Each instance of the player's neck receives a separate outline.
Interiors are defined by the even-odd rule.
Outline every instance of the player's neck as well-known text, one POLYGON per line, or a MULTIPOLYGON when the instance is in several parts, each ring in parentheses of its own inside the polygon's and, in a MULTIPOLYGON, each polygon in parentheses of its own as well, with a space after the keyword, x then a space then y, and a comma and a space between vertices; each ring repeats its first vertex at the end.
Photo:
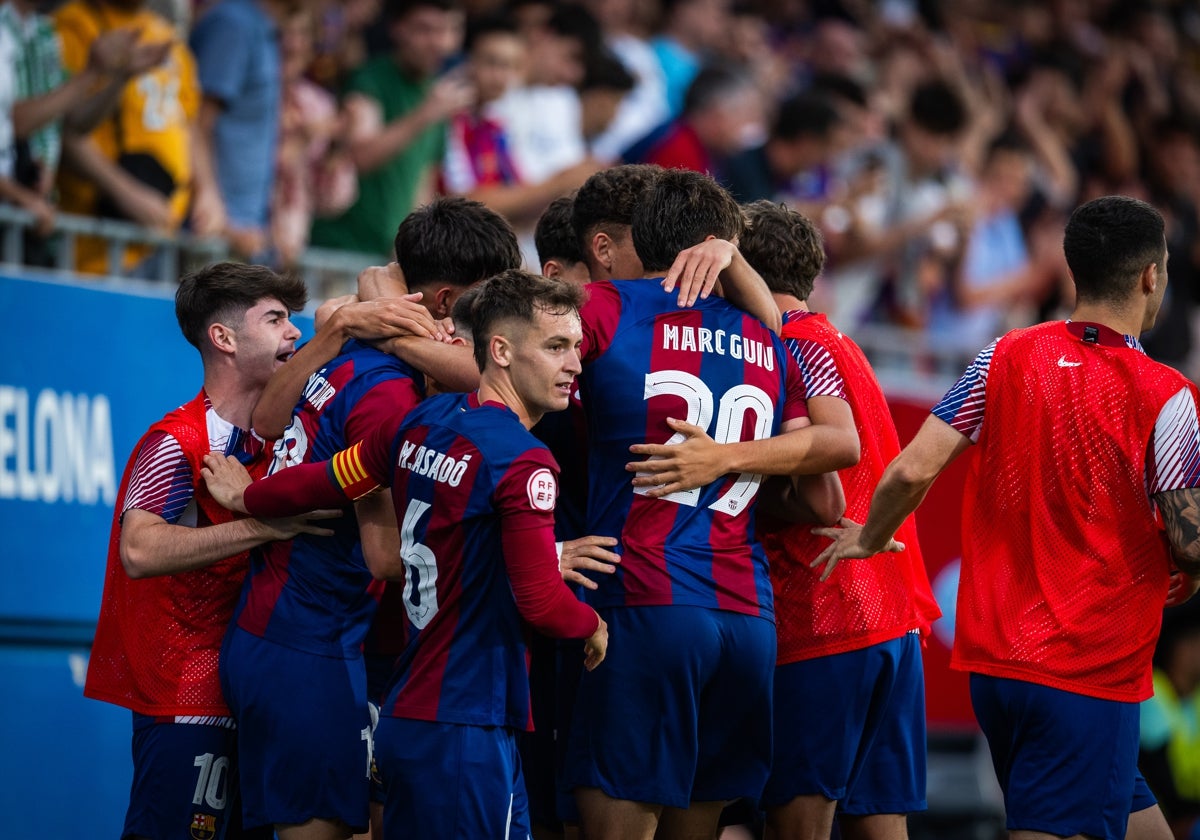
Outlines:
POLYGON ((1098 323, 1122 334, 1137 337, 1142 333, 1145 314, 1143 308, 1135 308, 1132 304, 1127 306, 1113 306, 1098 302, 1080 301, 1070 316, 1071 321, 1098 323))
POLYGON ((810 311, 806 301, 800 299, 792 295, 776 292, 772 292, 772 296, 778 309, 782 313, 790 311, 810 311))
POLYGON ((262 388, 251 388, 242 383, 219 374, 206 373, 204 387, 210 403, 218 416, 238 428, 251 430, 253 410, 262 393, 262 388))
POLYGON ((478 394, 479 403, 490 402, 498 402, 506 406, 514 412, 523 426, 527 429, 531 429, 541 418, 541 412, 532 410, 520 397, 510 380, 505 377, 489 376, 486 372, 481 378, 478 394))

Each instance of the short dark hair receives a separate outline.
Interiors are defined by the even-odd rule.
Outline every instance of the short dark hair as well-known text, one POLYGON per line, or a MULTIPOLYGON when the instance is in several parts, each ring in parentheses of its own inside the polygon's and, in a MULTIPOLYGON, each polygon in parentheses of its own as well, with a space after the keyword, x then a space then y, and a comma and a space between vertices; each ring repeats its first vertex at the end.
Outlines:
POLYGON ((539 309, 555 315, 580 309, 584 300, 584 293, 581 287, 555 278, 548 278, 520 269, 511 269, 496 274, 477 286, 464 318, 474 338, 473 354, 480 372, 484 370, 489 351, 488 347, 499 323, 506 321, 515 321, 532 324, 539 309))
POLYGON ((811 93, 802 93, 791 97, 781 104, 772 125, 771 136, 784 140, 792 140, 804 136, 824 138, 829 136, 840 120, 840 115, 827 96, 811 93))
POLYGON ((278 299, 291 313, 303 309, 307 301, 307 289, 301 278, 288 274, 279 274, 264 266, 230 262, 223 262, 209 265, 182 278, 175 294, 175 310, 180 329, 188 342, 203 352, 207 328, 217 321, 235 327, 242 325, 246 311, 265 298, 278 299))
POLYGON ((417 9, 424 8, 430 8, 442 11, 457 11, 461 9, 461 4, 455 0, 386 0, 384 11, 384 20, 391 22, 402 18, 417 9))
POLYGON ((522 258, 517 238, 510 224, 499 214, 479 202, 459 197, 443 197, 417 208, 401 222, 395 240, 396 258, 410 289, 440 284, 465 287, 505 270, 522 266, 522 258))
POLYGON ((476 284, 465 290, 455 301, 451 310, 451 318, 455 328, 455 337, 462 338, 473 342, 473 334, 471 328, 470 313, 477 297, 480 285, 476 284))
POLYGON ((730 240, 740 235, 745 224, 741 210, 731 195, 710 176, 689 170, 673 169, 663 171, 653 186, 635 209, 632 222, 633 244, 646 272, 666 271, 680 252, 703 241, 709 236, 730 240))
POLYGON ((755 86, 754 78, 745 70, 738 66, 722 62, 708 64, 701 68, 688 87, 683 99, 682 114, 686 116, 715 107, 721 107, 730 97, 755 86))
POLYGON ((921 83, 914 89, 909 102, 909 118, 918 126, 932 134, 944 136, 956 135, 966 126, 967 120, 966 108, 959 94, 946 82, 938 80, 921 83))
POLYGON ((588 53, 585 59, 585 71, 580 87, 581 92, 600 90, 627 92, 635 87, 636 79, 619 59, 608 49, 603 47, 588 53))
POLYGON ((500 12, 469 20, 466 28, 463 45, 463 52, 469 54, 479 39, 492 35, 504 35, 516 38, 521 38, 520 31, 515 21, 510 15, 500 12))
POLYGON ((825 258, 822 235, 813 223, 801 213, 782 204, 760 199, 743 207, 748 225, 740 237, 739 247, 746 260, 762 277, 772 292, 791 295, 803 301, 812 293, 814 282, 824 266, 825 258))
POLYGON ((617 240, 625 233, 617 228, 627 228, 631 225, 635 209, 663 171, 659 166, 645 164, 624 164, 599 171, 588 178, 575 195, 571 219, 581 252, 590 265, 591 252, 590 241, 597 232, 603 232, 617 240))
POLYGON ((549 205, 539 218, 535 227, 534 238, 539 261, 543 267, 548 260, 558 259, 570 264, 583 262, 583 254, 572 224, 574 195, 558 197, 549 205))
POLYGON ((1138 276, 1150 263, 1156 263, 1161 270, 1166 248, 1164 219, 1155 208, 1143 201, 1125 196, 1105 196, 1088 202, 1074 210, 1066 226, 1063 245, 1068 266, 1073 276, 1079 300, 1119 303, 1129 295, 1138 276))

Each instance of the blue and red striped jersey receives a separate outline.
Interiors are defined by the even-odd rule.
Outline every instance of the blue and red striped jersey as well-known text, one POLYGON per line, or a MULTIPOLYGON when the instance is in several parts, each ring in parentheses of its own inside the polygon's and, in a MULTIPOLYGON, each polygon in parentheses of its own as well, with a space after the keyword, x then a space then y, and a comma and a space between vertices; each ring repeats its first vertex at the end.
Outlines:
POLYGON ((615 574, 601 576, 598 589, 586 595, 594 606, 693 605, 773 618, 772 593, 765 554, 754 536, 754 502, 762 476, 730 475, 704 487, 655 499, 635 491, 625 465, 633 459, 628 446, 640 442, 667 443, 680 439, 665 422, 669 417, 688 421, 723 443, 762 439, 778 433, 786 420, 806 416, 803 383, 799 369, 778 338, 765 325, 715 295, 683 310, 655 279, 590 283, 590 297, 583 310, 583 372, 580 378, 583 406, 588 418, 589 477, 587 533, 618 537, 622 561, 615 574))
POLYGON ((378 475, 381 453, 387 454, 405 569, 403 600, 408 619, 408 646, 397 661, 382 713, 397 717, 453 723, 530 728, 530 708, 524 616, 548 634, 581 637, 592 634, 598 623, 592 610, 574 599, 560 578, 552 544, 558 467, 551 455, 506 406, 490 402, 480 404, 475 395, 446 394, 432 398, 410 413, 390 448, 370 439, 363 444, 362 466, 369 475, 378 475), (517 567, 536 562, 537 609, 533 609, 517 567))
MULTIPOLYGON (((357 658, 382 591, 382 583, 374 580, 363 558, 354 508, 347 508, 342 517, 323 523, 335 533, 328 537, 301 534, 291 541, 270 543, 255 553, 235 617, 239 628, 279 644, 320 655, 357 658)), ((272 472, 296 464, 327 460, 337 452, 363 439, 380 425, 393 435, 406 413, 419 403, 424 393, 424 377, 402 361, 352 339, 343 348, 343 353, 310 378, 296 408, 292 422, 276 446, 272 472)))

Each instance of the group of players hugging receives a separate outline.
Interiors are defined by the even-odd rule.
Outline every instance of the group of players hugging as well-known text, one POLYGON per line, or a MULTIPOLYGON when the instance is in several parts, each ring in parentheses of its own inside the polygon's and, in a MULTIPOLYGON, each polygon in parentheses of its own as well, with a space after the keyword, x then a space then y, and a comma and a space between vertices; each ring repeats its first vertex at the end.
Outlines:
MULTIPOLYGON (((261 267, 219 263, 183 278, 175 300, 180 329, 204 361, 204 389, 150 428, 131 455, 117 498, 101 613, 84 693, 132 709, 134 777, 123 836, 153 838, 343 838, 359 832, 385 838, 547 837, 568 828, 590 838, 715 837, 726 805, 748 800, 775 838, 828 836, 837 813, 843 837, 904 838, 906 813, 925 808, 925 726, 921 639, 938 616, 909 515, 876 557, 837 564, 825 550, 841 518, 864 522, 875 486, 901 448, 879 385, 859 347, 805 303, 825 259, 819 234, 800 213, 767 201, 741 207, 707 175, 623 165, 596 174, 574 196, 554 202, 537 227, 542 276, 524 270, 516 236, 503 218, 476 202, 449 197, 418 208, 398 226, 395 264, 363 271, 357 296, 321 306, 314 337, 301 348, 289 315, 306 305, 304 284, 261 267)), ((962 401, 952 390, 938 410, 951 426, 962 401)))

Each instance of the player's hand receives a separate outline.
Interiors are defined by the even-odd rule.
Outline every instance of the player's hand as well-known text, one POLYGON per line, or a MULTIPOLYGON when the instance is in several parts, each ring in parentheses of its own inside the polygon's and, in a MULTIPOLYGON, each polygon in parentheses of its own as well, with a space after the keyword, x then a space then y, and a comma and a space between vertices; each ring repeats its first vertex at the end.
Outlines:
POLYGON ((581 585, 587 589, 594 590, 598 588, 598 584, 583 574, 582 570, 611 574, 615 572, 616 564, 620 563, 620 556, 606 549, 617 546, 618 541, 614 538, 594 535, 564 542, 559 560, 559 569, 564 581, 581 585))
POLYGON ((683 435, 683 440, 677 443, 655 444, 636 444, 629 447, 633 454, 646 456, 645 460, 627 463, 626 470, 637 474, 632 481, 634 487, 651 488, 645 494, 653 499, 675 492, 689 490, 709 484, 727 472, 721 457, 723 450, 701 427, 669 417, 666 422, 677 433, 683 435))
POLYGON ((706 299, 712 291, 722 271, 730 266, 737 253, 737 248, 732 242, 713 238, 680 252, 662 282, 663 289, 669 293, 679 286, 678 303, 679 307, 690 307, 699 299, 706 299))
POLYGON ((1190 599, 1200 588, 1200 578, 1195 578, 1176 569, 1171 569, 1170 584, 1165 606, 1169 607, 1181 605, 1190 599))
POLYGON ((317 521, 342 517, 342 510, 316 510, 298 516, 268 519, 259 519, 255 520, 263 530, 263 535, 269 540, 285 540, 290 539, 300 534, 306 534, 318 536, 330 536, 334 533, 332 529, 313 524, 317 521))
POLYGON ((608 631, 606 622, 600 617, 598 627, 591 637, 585 640, 584 645, 585 656, 584 667, 589 671, 593 670, 605 659, 608 643, 608 631))
POLYGON ((201 474, 211 495, 223 507, 236 512, 246 513, 243 498, 245 488, 252 482, 251 476, 242 464, 233 456, 225 456, 218 452, 211 452, 204 457, 201 474))
POLYGON ((362 270, 357 277, 357 289, 359 298, 363 300, 370 300, 383 297, 401 297, 409 292, 403 272, 397 262, 393 261, 383 266, 370 266, 362 270))
POLYGON ((395 297, 385 297, 348 303, 340 307, 330 316, 329 325, 341 330, 346 336, 363 340, 380 340, 406 335, 435 339, 441 339, 445 333, 443 324, 431 316, 427 309, 420 304, 422 293, 417 292, 395 297))
POLYGON ((827 580, 842 559, 859 559, 872 556, 882 551, 891 552, 899 552, 905 549, 905 545, 891 537, 884 549, 876 549, 863 546, 861 540, 863 525, 844 517, 839 522, 840 527, 816 528, 812 529, 812 534, 833 539, 833 543, 825 548, 809 566, 815 569, 825 564, 825 568, 820 577, 821 582, 827 580))

